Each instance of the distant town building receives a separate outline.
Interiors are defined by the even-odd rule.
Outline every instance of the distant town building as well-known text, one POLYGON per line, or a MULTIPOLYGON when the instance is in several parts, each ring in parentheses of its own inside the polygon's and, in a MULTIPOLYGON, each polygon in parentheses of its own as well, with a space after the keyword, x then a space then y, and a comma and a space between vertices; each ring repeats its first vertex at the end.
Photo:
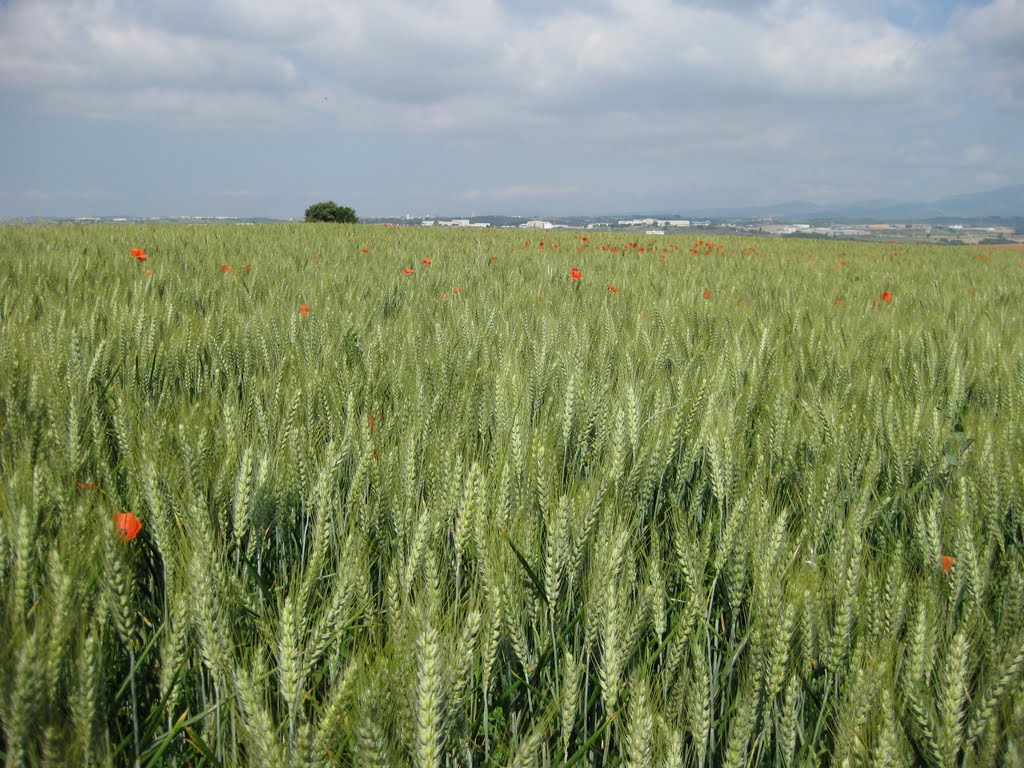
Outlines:
POLYGON ((531 220, 520 225, 520 228, 547 229, 551 229, 555 226, 552 222, 540 220, 531 220))
POLYGON ((421 222, 421 226, 432 226, 449 227, 457 227, 462 228, 466 227, 479 228, 486 228, 492 225, 487 222, 477 222, 473 223, 468 219, 453 219, 448 221, 438 220, 425 220, 421 222))
POLYGON ((799 231, 806 231, 810 229, 810 224, 770 224, 762 227, 761 229, 765 234, 782 235, 793 234, 799 231))
POLYGON ((627 220, 618 220, 619 226, 647 226, 670 227, 691 227, 691 220, 659 219, 649 218, 643 218, 627 220))

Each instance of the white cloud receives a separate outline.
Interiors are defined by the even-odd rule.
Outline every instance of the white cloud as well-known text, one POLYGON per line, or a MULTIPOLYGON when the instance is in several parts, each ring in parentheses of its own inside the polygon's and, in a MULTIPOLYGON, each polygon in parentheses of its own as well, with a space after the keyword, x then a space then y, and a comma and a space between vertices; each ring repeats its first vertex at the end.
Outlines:
POLYGON ((615 96, 615 89, 638 88, 647 93, 652 85, 671 96, 694 87, 704 92, 725 89, 758 90, 763 96, 798 95, 857 97, 908 91, 925 72, 917 39, 891 25, 849 20, 826 9, 778 3, 747 15, 705 7, 674 4, 665 0, 629 0, 602 17, 575 10, 540 20, 536 29, 518 29, 505 44, 501 65, 508 78, 519 82, 522 90, 540 99, 554 99, 570 90, 615 96))
POLYGON ((964 30, 969 40, 1006 50, 1018 57, 1024 55, 1024 3, 1019 0, 994 0, 989 4, 970 11, 964 19, 964 30))
MULTIPOLYGON (((531 157, 550 176, 531 180, 517 167, 488 187, 464 172, 450 193, 455 200, 469 184, 483 184, 469 195, 495 201, 592 194, 591 187, 554 166, 573 157, 573 171, 612 160, 623 170, 632 162, 676 172, 693 169, 702 186, 747 187, 747 168, 758 168, 770 179, 787 177, 808 190, 823 189, 825 178, 845 170, 871 188, 870 169, 968 167, 969 175, 1018 172, 1007 159, 1013 151, 992 116, 1000 112, 1011 126, 1024 104, 1024 0, 995 0, 978 8, 961 7, 948 21, 929 0, 446 0, 200 0, 12 0, 0 5, 0 95, 45 111, 110 120, 147 115, 166 123, 265 130, 293 138, 297 125, 344 137, 371 137, 376 146, 440 147, 458 159, 460 148, 470 145, 480 158, 531 157), (740 181, 709 180, 730 163, 740 181)), ((656 183, 685 190, 695 182, 670 178, 656 183)), ((834 187, 858 195, 856 186, 834 187)))
MULTIPOLYGON (((859 97, 909 91, 924 74, 918 42, 894 26, 848 19, 823 6, 760 2, 744 14, 743 4, 714 7, 657 0, 619 0, 607 6, 580 5, 529 17, 489 0, 381 0, 374 4, 306 0, 288 5, 238 0, 132 3, 101 0, 64 3, 51 0, 14 0, 0 12, 0 83, 38 91, 51 107, 56 101, 46 91, 77 90, 67 108, 97 115, 113 101, 145 101, 155 87, 171 93, 165 111, 189 111, 187 93, 194 93, 197 116, 210 115, 209 93, 244 91, 279 105, 282 95, 318 88, 359 102, 360 120, 392 129, 398 112, 409 131, 444 130, 467 123, 442 117, 461 98, 488 105, 468 117, 499 123, 532 112, 556 111, 566 101, 587 100, 589 113, 600 112, 627 93, 649 100, 683 102, 694 92, 722 96, 735 89, 767 99, 774 96, 859 97)), ((270 107, 254 112, 264 118, 270 107)))
POLYGON ((110 2, 59 2, 14 0, 0 10, 0 87, 19 88, 35 95, 44 107, 96 117, 124 116, 124 109, 141 109, 202 119, 216 113, 230 119, 232 109, 216 107, 217 102, 255 107, 255 112, 233 113, 246 119, 256 115, 266 116, 277 94, 292 90, 301 82, 296 65, 282 54, 247 40, 207 37, 152 25, 110 2))
POLYGON ((955 30, 969 56, 969 66, 975 76, 971 81, 973 85, 1006 109, 1024 109, 1024 0, 994 0, 989 4, 967 12, 959 18, 955 30))
POLYGON ((255 120, 283 120, 287 114, 284 104, 301 80, 296 66, 285 57, 245 41, 208 39, 144 24, 127 15, 120 15, 106 2, 87 9, 82 2, 65 7, 45 2, 34 3, 16 2, 0 12, 0 87, 17 88, 31 95, 42 109, 103 119, 168 115, 186 121, 248 122, 255 120))

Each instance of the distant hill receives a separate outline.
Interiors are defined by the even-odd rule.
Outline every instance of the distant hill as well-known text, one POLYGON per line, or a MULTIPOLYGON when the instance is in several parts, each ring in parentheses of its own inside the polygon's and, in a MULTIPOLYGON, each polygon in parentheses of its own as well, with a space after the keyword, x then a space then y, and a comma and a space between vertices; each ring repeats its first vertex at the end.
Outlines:
POLYGON ((976 218, 991 217, 1024 218, 1024 185, 1014 185, 983 192, 944 197, 933 201, 909 203, 883 199, 825 206, 805 201, 793 201, 774 205, 711 209, 700 211, 701 215, 723 218, 785 218, 868 220, 881 221, 892 220, 899 221, 950 218, 976 218))

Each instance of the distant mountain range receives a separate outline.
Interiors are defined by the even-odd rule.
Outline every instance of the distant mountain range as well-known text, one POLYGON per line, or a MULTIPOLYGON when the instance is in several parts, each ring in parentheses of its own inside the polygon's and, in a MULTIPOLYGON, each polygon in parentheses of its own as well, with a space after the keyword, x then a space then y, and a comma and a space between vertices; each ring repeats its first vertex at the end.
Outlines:
POLYGON ((797 218, 887 221, 899 221, 956 218, 983 218, 987 217, 1024 218, 1024 184, 1003 187, 990 191, 944 197, 930 202, 902 202, 883 199, 825 206, 805 201, 795 201, 772 205, 700 210, 700 215, 717 218, 751 219, 756 218, 780 218, 790 220, 797 218))

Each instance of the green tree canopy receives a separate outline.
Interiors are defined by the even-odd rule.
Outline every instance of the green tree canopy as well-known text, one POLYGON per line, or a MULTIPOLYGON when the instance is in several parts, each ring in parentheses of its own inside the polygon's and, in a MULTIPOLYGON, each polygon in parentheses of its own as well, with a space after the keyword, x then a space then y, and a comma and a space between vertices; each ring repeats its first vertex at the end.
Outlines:
POLYGON ((325 201, 316 203, 308 207, 305 212, 305 222, 314 222, 358 223, 358 219, 354 210, 350 207, 337 205, 334 201, 325 201))

